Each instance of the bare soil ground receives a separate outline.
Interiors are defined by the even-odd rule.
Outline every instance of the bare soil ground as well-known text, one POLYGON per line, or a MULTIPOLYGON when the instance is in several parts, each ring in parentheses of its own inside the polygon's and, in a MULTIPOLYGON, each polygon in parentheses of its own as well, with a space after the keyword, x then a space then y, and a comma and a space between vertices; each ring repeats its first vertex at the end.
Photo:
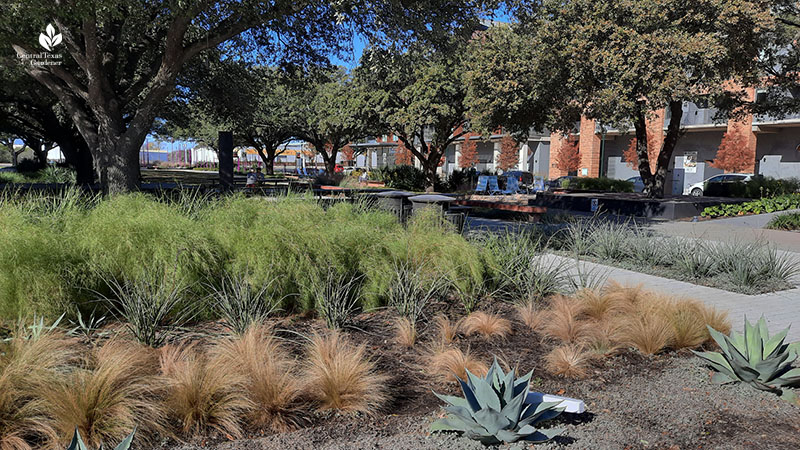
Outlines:
MULTIPOLYGON (((534 448, 608 449, 677 449, 700 448, 736 449, 800 449, 800 408, 776 397, 742 385, 720 386, 710 383, 710 371, 690 352, 670 352, 649 358, 629 349, 596 363, 590 376, 582 381, 554 377, 545 371, 543 357, 554 345, 514 319, 514 333, 505 340, 487 341, 479 337, 459 337, 458 345, 489 363, 494 356, 508 367, 516 367, 521 373, 533 370, 532 389, 585 400, 588 411, 580 415, 564 414, 549 426, 566 428, 564 433, 554 441, 534 448)), ((381 372, 390 376, 391 403, 374 417, 310 413, 308 426, 291 432, 250 437, 238 441, 215 440, 186 443, 165 443, 162 448, 231 450, 250 449, 403 449, 482 448, 481 444, 454 434, 428 433, 430 423, 442 414, 441 403, 430 391, 457 394, 456 385, 434 377, 426 367, 426 349, 435 337, 434 327, 422 323, 420 341, 412 350, 402 349, 393 342, 393 315, 388 311, 360 315, 354 329, 346 331, 354 342, 365 342, 381 372)), ((300 352, 303 340, 298 334, 322 329, 321 322, 310 317, 294 316, 281 321, 276 327, 289 345, 300 352)), ((445 312, 453 318, 463 315, 458 306, 441 304, 432 309, 445 312)), ((515 318, 513 311, 506 305, 499 307, 507 318, 515 318)), ((522 443, 509 448, 533 448, 522 443)))

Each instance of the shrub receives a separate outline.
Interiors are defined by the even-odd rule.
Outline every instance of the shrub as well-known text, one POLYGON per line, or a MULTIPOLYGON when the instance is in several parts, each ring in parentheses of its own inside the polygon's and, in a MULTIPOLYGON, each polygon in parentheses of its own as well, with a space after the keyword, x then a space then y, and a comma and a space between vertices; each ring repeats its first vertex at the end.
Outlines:
POLYGON ((254 406, 248 413, 249 422, 259 428, 267 428, 277 432, 281 432, 298 426, 303 418, 298 403, 298 399, 302 391, 302 387, 296 372, 295 361, 272 334, 272 330, 266 325, 253 323, 241 335, 222 339, 214 345, 211 351, 213 358, 244 381, 241 386, 244 394, 254 406))
POLYGON ((66 374, 62 374, 57 381, 43 388, 41 394, 54 420, 54 425, 61 439, 60 444, 65 445, 72 431, 77 429, 88 445, 95 448, 123 440, 135 426, 140 430, 140 436, 152 437, 155 433, 163 430, 163 413, 157 400, 159 387, 155 380, 157 355, 151 350, 116 338, 93 350, 92 354, 78 367, 66 374))
POLYGON ((350 343, 338 332, 334 331, 326 336, 318 335, 311 336, 306 347, 306 359, 304 375, 306 391, 322 410, 330 409, 351 412, 359 412, 369 415, 376 415, 388 399, 384 388, 387 378, 377 373, 375 363, 367 358, 365 345, 356 346, 350 343))
POLYGON ((465 398, 435 395, 450 405, 444 409, 450 414, 445 418, 435 421, 431 427, 431 431, 461 431, 471 438, 479 441, 485 445, 509 444, 522 440, 535 443, 546 442, 563 431, 558 429, 537 430, 534 425, 558 416, 564 409, 557 407, 560 402, 549 402, 531 403, 527 402, 531 372, 520 378, 516 378, 512 369, 507 375, 495 360, 486 377, 482 379, 468 372, 467 380, 461 383, 465 398))
POLYGON ((50 414, 50 406, 38 395, 43 387, 50 386, 59 379, 57 370, 64 370, 71 361, 74 354, 68 342, 57 334, 48 333, 37 338, 29 338, 20 332, 15 337, 5 341, 0 341, 0 449, 31 450, 35 447, 32 442, 55 442, 59 437, 50 414))
POLYGON ((237 274, 231 275, 225 274, 220 287, 211 286, 213 307, 217 315, 223 318, 231 329, 236 333, 242 335, 254 324, 262 324, 274 312, 280 302, 273 300, 269 294, 272 286, 276 282, 274 278, 260 288, 253 287, 243 276, 237 274))
POLYGON ((447 317, 441 314, 434 317, 434 322, 437 329, 437 334, 441 343, 445 345, 451 343, 457 338, 458 330, 462 322, 461 319, 454 324, 447 317))
POLYGON ((161 373, 165 380, 167 392, 164 405, 169 418, 183 435, 203 435, 213 430, 237 438, 242 436, 241 419, 253 409, 253 403, 245 396, 247 380, 241 374, 231 370, 222 360, 212 359, 201 353, 193 346, 176 346, 172 345, 161 348, 160 363, 161 373))
POLYGON ((332 329, 339 329, 351 323, 358 311, 361 281, 363 277, 349 274, 339 274, 335 272, 329 272, 320 275, 316 304, 319 315, 325 320, 328 327, 332 329))
POLYGON ((456 347, 437 346, 431 349, 428 359, 428 366, 432 373, 447 381, 467 380, 467 371, 478 375, 487 374, 488 366, 471 355, 469 349, 464 352, 456 347))
POLYGON ((178 282, 158 273, 152 273, 144 277, 120 282, 112 279, 107 282, 116 300, 105 299, 111 309, 117 313, 124 320, 125 326, 138 342, 154 348, 162 346, 178 328, 184 325, 193 318, 196 307, 184 302, 185 288, 178 282))
POLYGON ((6 183, 13 184, 19 184, 26 183, 30 182, 26 176, 22 174, 17 172, 12 172, 4 171, 0 173, 0 184, 6 183))
POLYGON ((794 193, 768 198, 763 198, 738 204, 723 204, 716 206, 706 207, 700 215, 711 218, 735 216, 750 214, 756 214, 769 213, 800 208, 800 194, 794 193))
POLYGON ((712 337, 722 351, 720 352, 694 352, 707 362, 716 372, 712 379, 720 384, 743 382, 757 389, 774 393, 793 401, 796 400, 796 395, 788 388, 800 386, 800 368, 792 368, 792 364, 797 358, 797 354, 784 342, 788 328, 771 337, 767 328, 766 319, 762 318, 754 325, 745 319, 745 327, 744 334, 732 332, 730 336, 726 336, 715 330, 709 329, 712 337))
POLYGON ((790 213, 777 216, 770 220, 766 227, 770 229, 790 231, 795 231, 800 230, 800 213, 790 213))
POLYGON ((526 302, 515 305, 515 308, 520 319, 530 330, 536 330, 542 325, 544 313, 539 309, 534 302, 526 302))
POLYGON ((506 319, 497 314, 480 311, 472 312, 463 322, 462 327, 467 336, 478 334, 486 339, 498 337, 503 339, 512 332, 511 323, 506 319))
POLYGON ((427 185, 427 180, 423 171, 411 165, 399 165, 392 167, 387 167, 375 170, 375 177, 380 181, 384 182, 386 186, 395 189, 413 191, 424 191, 427 185))
POLYGON ((633 183, 625 180, 620 180, 603 177, 595 178, 583 177, 580 177, 569 180, 567 186, 561 186, 563 187, 571 189, 608 192, 634 192, 634 188, 633 183))
POLYGON ((395 342, 399 345, 405 348, 412 348, 416 342, 417 336, 416 326, 414 322, 405 317, 399 317, 395 323, 395 342))
POLYGON ((718 197, 755 198, 766 198, 779 196, 796 193, 800 190, 800 182, 797 178, 783 179, 778 179, 770 177, 765 177, 761 175, 756 175, 746 182, 724 183, 706 183, 704 190, 704 195, 718 197))
POLYGON ((586 352, 582 346, 571 344, 557 347, 545 356, 546 368, 552 374, 569 378, 581 379, 587 377, 589 365, 591 359, 589 353, 586 352))

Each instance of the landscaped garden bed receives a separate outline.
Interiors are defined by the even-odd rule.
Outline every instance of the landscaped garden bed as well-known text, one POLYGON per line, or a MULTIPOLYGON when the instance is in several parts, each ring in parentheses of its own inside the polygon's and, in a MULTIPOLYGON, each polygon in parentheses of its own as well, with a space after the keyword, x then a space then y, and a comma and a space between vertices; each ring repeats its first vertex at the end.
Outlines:
POLYGON ((480 448, 480 444, 457 433, 429 433, 432 422, 443 417, 443 402, 432 393, 462 396, 456 379, 485 374, 493 361, 521 376, 532 370, 530 390, 581 399, 589 410, 581 414, 562 414, 533 428, 558 435, 543 447, 603 448, 693 446, 748 448, 765 442, 778 448, 797 448, 800 409, 788 401, 791 388, 769 394, 737 385, 720 387, 710 381, 711 370, 688 350, 715 349, 712 329, 727 333, 731 327, 724 312, 687 300, 611 283, 602 291, 592 277, 574 277, 542 255, 542 242, 527 234, 479 234, 469 241, 451 231, 446 222, 429 210, 404 225, 367 203, 339 204, 325 209, 309 199, 212 198, 184 195, 169 200, 133 195, 103 200, 68 190, 63 197, 33 196, 6 199, 0 209, 0 231, 4 240, 0 292, 3 301, 0 352, 0 445, 16 449, 65 447, 76 427, 90 447, 114 445, 136 428, 135 448, 360 448, 373 446, 407 448, 480 448))

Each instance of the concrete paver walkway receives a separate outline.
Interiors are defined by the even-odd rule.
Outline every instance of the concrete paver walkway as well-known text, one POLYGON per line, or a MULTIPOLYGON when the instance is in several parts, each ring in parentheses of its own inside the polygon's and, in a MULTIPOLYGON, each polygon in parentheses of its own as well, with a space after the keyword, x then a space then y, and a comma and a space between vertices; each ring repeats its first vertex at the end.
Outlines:
POLYGON ((681 236, 711 240, 737 240, 770 242, 780 249, 800 253, 800 233, 797 232, 763 229, 773 217, 783 214, 795 212, 800 212, 800 210, 791 210, 774 213, 736 217, 697 222, 663 222, 651 225, 651 229, 662 234, 677 236, 681 236))

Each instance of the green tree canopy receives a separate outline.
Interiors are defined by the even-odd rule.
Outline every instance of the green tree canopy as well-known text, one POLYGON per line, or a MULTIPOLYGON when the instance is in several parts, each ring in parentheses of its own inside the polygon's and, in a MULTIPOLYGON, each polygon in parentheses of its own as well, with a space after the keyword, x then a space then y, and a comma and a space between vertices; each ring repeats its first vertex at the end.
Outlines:
POLYGON ((371 92, 370 102, 379 129, 395 133, 405 146, 420 162, 426 175, 428 188, 432 190, 437 176, 436 172, 449 145, 470 131, 466 113, 466 89, 463 79, 463 57, 467 41, 455 39, 446 46, 436 49, 423 45, 415 45, 405 50, 373 48, 365 52, 356 71, 358 82, 371 92))

